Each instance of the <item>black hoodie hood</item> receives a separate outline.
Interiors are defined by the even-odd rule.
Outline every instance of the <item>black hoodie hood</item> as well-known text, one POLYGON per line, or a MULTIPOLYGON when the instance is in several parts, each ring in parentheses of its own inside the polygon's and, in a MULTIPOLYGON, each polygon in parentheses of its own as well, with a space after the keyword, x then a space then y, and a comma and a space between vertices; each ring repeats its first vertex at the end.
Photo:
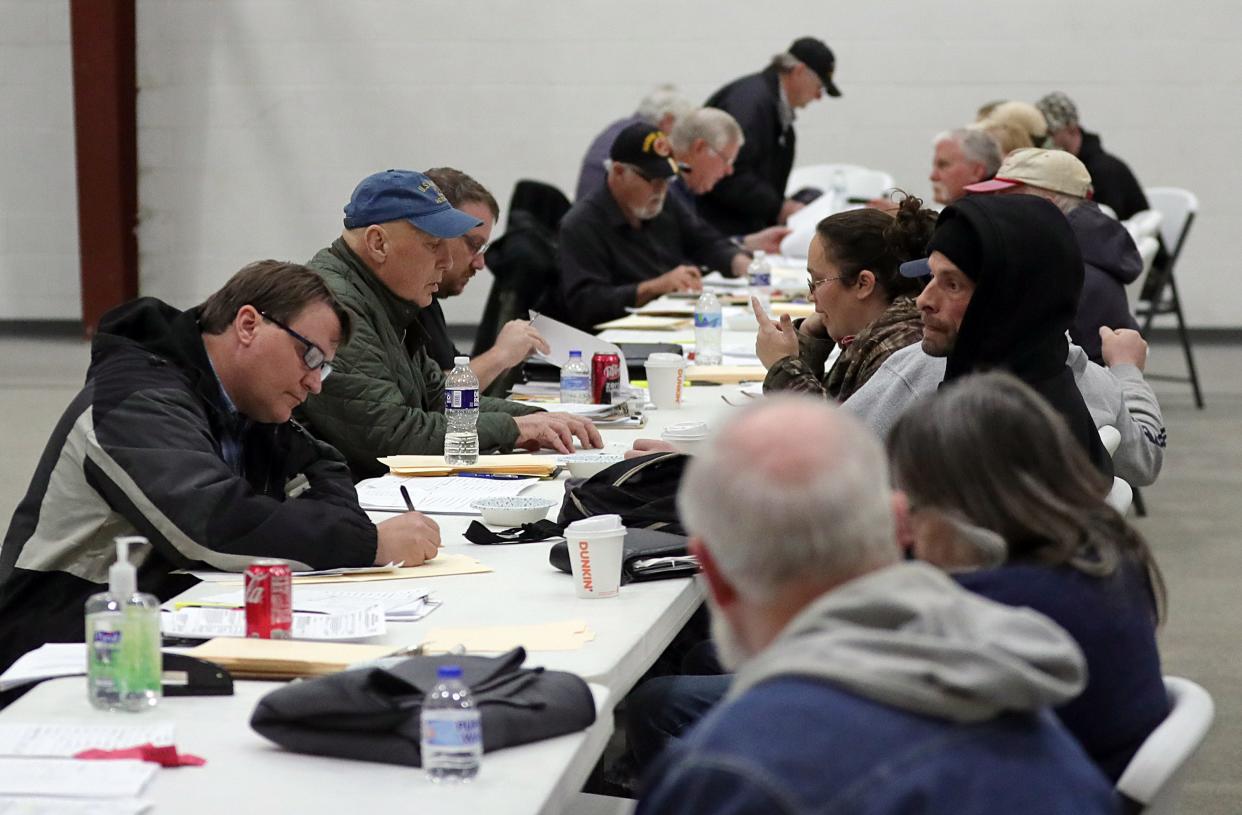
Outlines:
POLYGON ((968 196, 942 211, 937 226, 956 218, 965 219, 978 238, 981 261, 974 292, 946 365, 945 382, 975 371, 1003 368, 1028 381, 1049 378, 1064 369, 1069 347, 1065 335, 1074 318, 1083 282, 1083 263, 1074 235, 1061 211, 1045 199, 1028 195, 1000 195, 992 196, 968 196))

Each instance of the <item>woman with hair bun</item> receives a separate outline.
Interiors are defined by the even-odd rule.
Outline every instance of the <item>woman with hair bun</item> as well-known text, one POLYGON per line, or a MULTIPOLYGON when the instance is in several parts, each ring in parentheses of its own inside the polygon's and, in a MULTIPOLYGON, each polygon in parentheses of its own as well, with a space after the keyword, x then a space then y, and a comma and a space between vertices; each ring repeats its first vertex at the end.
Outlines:
POLYGON ((809 290, 816 312, 796 326, 786 315, 778 324, 757 312, 760 326, 755 352, 767 369, 764 391, 792 391, 814 393, 841 402, 862 386, 893 352, 922 340, 922 320, 914 301, 922 289, 920 281, 900 276, 900 263, 925 256, 925 249, 934 229, 937 213, 923 208, 921 199, 906 195, 892 215, 875 209, 850 210, 829 216, 818 223, 808 254, 809 290), (834 344, 843 349, 830 369, 821 374, 834 344))

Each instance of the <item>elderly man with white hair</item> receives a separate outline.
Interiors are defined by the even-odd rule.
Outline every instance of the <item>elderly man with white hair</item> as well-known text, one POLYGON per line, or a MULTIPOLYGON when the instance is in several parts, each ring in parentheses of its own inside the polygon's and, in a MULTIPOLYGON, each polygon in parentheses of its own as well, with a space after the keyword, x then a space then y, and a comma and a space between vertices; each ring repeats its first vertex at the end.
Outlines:
POLYGON ((965 186, 993 178, 1003 158, 997 143, 985 130, 974 128, 960 128, 943 132, 935 137, 932 172, 928 178, 932 183, 934 201, 943 205, 951 204, 966 194, 965 186))
MULTIPOLYGON (((668 135, 668 140, 681 174, 669 184, 669 195, 684 204, 692 212, 698 215, 698 197, 709 193, 720 181, 733 174, 734 164, 745 141, 740 125, 728 112, 714 108, 700 108, 680 118, 668 135)), ((735 239, 748 251, 762 250, 774 254, 779 253, 781 240, 790 232, 789 227, 773 226, 735 239)))
POLYGON ((1002 606, 968 592, 933 566, 901 560, 895 540, 892 494, 881 445, 846 414, 804 397, 777 397, 737 414, 687 470, 677 503, 705 578, 721 660, 737 672, 722 703, 660 758, 638 807, 638 813, 950 812, 955 813, 1115 812, 1109 783, 1046 709, 1079 694, 1086 680, 1082 655, 1068 634, 1035 611, 1002 606))

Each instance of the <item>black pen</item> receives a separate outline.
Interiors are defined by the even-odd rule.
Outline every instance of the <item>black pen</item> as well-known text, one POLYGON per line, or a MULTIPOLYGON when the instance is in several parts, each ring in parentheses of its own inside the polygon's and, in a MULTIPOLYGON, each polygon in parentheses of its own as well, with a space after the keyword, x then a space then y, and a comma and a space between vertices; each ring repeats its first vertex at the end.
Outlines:
POLYGON ((407 507, 408 511, 415 511, 415 508, 405 485, 404 484, 399 487, 402 496, 407 507))

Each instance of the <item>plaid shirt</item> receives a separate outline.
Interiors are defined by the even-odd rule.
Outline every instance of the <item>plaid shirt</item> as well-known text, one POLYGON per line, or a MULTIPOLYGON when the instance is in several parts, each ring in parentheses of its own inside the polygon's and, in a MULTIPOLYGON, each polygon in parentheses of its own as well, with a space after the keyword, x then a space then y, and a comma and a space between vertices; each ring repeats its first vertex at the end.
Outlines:
POLYGON ((843 402, 866 382, 892 353, 920 341, 922 337, 922 319, 914 299, 910 297, 899 297, 891 303, 887 310, 858 334, 850 345, 844 349, 830 370, 821 377, 816 371, 822 371, 832 347, 832 341, 808 336, 799 331, 799 356, 783 358, 770 368, 764 382, 764 392, 785 391, 809 393, 843 402))

